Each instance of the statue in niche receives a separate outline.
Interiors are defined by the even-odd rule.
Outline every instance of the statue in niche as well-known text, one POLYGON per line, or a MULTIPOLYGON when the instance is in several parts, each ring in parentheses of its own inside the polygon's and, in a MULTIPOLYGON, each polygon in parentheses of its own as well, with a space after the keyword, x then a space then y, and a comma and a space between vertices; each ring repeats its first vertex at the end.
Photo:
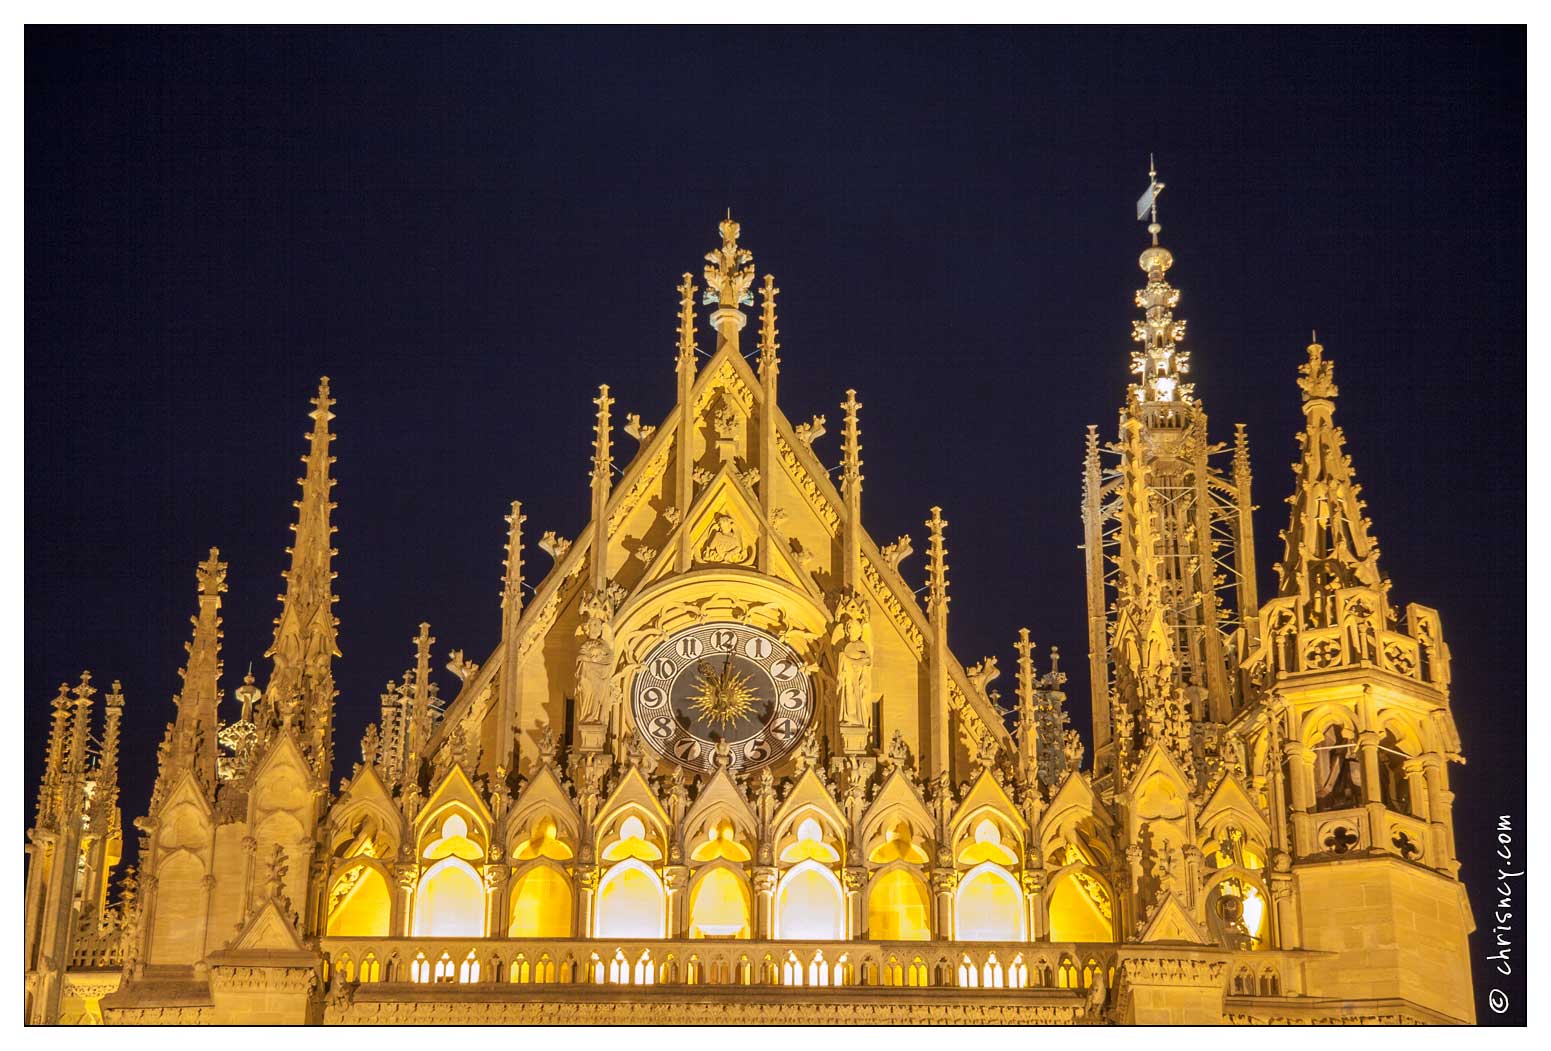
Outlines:
POLYGON ((867 638, 869 613, 866 602, 854 592, 846 592, 837 604, 835 625, 832 631, 831 642, 836 648, 837 705, 840 725, 844 726, 870 728, 872 711, 872 650, 867 638))
POLYGON ((612 680, 614 660, 614 639, 611 623, 612 609, 607 597, 594 593, 583 602, 581 622, 576 631, 581 641, 577 648, 575 667, 574 695, 577 722, 582 723, 604 723, 611 713, 614 690, 612 680))
POLYGON ((1361 798, 1362 772, 1351 729, 1344 727, 1331 726, 1326 729, 1320 744, 1316 748, 1315 772, 1316 792, 1316 810, 1330 810, 1357 806, 1361 798))

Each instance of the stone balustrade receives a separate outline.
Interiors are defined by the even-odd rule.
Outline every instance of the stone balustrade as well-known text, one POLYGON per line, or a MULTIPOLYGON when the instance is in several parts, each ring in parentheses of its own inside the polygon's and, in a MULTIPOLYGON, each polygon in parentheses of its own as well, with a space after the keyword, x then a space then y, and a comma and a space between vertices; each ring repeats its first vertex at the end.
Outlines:
MULTIPOLYGON (((329 968, 329 983, 477 986, 530 985, 658 986, 711 985, 798 987, 900 987, 1045 991, 1077 994, 1090 988, 1100 971, 1111 987, 1119 959, 1177 956, 1179 947, 1085 943, 676 940, 325 937, 320 944, 329 968)), ((1225 975, 1254 974, 1256 990, 1296 991, 1301 985, 1295 952, 1230 950, 1191 947, 1191 957, 1205 953, 1228 962, 1225 975)))

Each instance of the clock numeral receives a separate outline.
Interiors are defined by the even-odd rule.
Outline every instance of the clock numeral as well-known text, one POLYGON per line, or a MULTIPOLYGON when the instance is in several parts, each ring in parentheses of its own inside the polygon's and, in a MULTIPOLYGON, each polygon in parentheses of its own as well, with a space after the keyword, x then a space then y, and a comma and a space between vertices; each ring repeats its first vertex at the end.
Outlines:
POLYGON ((677 667, 672 660, 665 657, 660 657, 653 661, 651 668, 653 674, 657 677, 663 679, 671 679, 675 674, 677 667))
POLYGON ((769 728, 769 734, 784 744, 793 738, 797 732, 797 725, 792 719, 783 717, 773 722, 769 728))
POLYGON ((711 636, 711 645, 719 650, 730 651, 734 648, 736 636, 731 629, 716 629, 711 636))
POLYGON ((794 709, 800 708, 803 706, 805 698, 803 691, 795 688, 789 688, 781 691, 780 698, 782 707, 794 709))
POLYGON ((772 651, 771 643, 763 637, 756 636, 751 638, 745 643, 744 650, 747 655, 756 660, 763 660, 769 656, 772 651))
POLYGON ((747 763, 761 763, 769 756, 769 747, 763 739, 756 739, 746 746, 744 757, 747 763))
POLYGON ((651 686, 643 690, 641 694, 642 703, 645 707, 654 708, 662 706, 667 699, 665 691, 659 687, 651 686))
POLYGON ((688 762, 697 759, 701 750, 700 744, 692 739, 684 738, 675 742, 672 749, 676 757, 681 761, 688 762))
POLYGON ((687 658, 699 657, 703 650, 703 645, 700 639, 693 637, 686 637, 679 641, 676 648, 680 656, 687 658))
POLYGON ((659 716, 651 720, 647 731, 654 737, 665 740, 672 736, 674 728, 672 720, 665 716, 659 716))
POLYGON ((800 670, 799 665, 794 661, 788 658, 780 658, 771 665, 771 674, 778 681, 788 681, 795 677, 800 670))

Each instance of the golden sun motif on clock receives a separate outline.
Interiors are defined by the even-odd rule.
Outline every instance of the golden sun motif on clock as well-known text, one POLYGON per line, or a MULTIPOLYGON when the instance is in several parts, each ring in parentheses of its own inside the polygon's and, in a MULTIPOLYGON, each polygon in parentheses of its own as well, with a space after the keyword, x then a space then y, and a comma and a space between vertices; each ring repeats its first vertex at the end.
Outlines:
POLYGON ((723 728, 749 714, 758 696, 748 676, 733 665, 729 654, 719 669, 706 661, 700 661, 697 667, 698 677, 691 698, 694 710, 707 722, 718 728, 723 728))
POLYGON ((710 772, 717 749, 724 745, 733 771, 748 771, 775 762, 789 754, 813 721, 813 697, 805 661, 785 643, 759 628, 736 622, 711 622, 685 628, 662 641, 648 653, 630 691, 633 721, 650 747, 664 757, 695 771, 710 772))

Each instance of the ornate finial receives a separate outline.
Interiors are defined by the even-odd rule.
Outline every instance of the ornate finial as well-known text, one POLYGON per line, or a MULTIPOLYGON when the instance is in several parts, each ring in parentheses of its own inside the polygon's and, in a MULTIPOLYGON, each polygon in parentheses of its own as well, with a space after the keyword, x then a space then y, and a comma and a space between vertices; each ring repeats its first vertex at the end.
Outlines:
POLYGON ((557 743, 551 728, 546 724, 539 736, 538 750, 542 766, 554 766, 557 750, 557 743))
POLYGON ((840 405, 845 414, 843 426, 842 439, 843 488, 849 492, 852 487, 859 489, 862 482, 859 431, 857 412, 862 406, 855 398, 856 393, 855 389, 848 389, 846 401, 840 405))
POLYGON ((1308 361, 1299 367, 1300 378, 1298 384, 1303 393, 1303 399, 1305 403, 1317 400, 1330 400, 1338 396, 1339 391, 1333 379, 1333 363, 1322 358, 1323 346, 1317 342, 1312 342, 1307 347, 1308 361))
POLYGON ((1233 465, 1235 478, 1247 478, 1250 473, 1250 464, 1246 425, 1238 422, 1235 426, 1233 465))
POLYGON ((941 516, 941 508, 934 506, 931 510, 931 518, 924 522, 928 530, 927 571, 929 591, 928 611, 932 612, 940 610, 945 613, 949 602, 946 552, 944 542, 944 531, 949 522, 941 516))
POLYGON ((235 692, 235 696, 241 705, 240 722, 251 722, 253 705, 262 697, 262 692, 256 686, 255 680, 250 662, 242 684, 235 692))
POLYGON ((208 559, 197 567, 198 590, 201 595, 210 595, 227 592, 226 580, 227 565, 219 561, 219 548, 211 547, 208 559))
POLYGON ((1020 712, 1032 706, 1034 690, 1034 671, 1032 657, 1034 646, 1028 628, 1021 628, 1014 646, 1019 658, 1018 665, 1016 694, 1018 698, 1020 712))
POLYGON ((362 762, 370 768, 376 765, 381 748, 381 737, 376 723, 370 723, 364 732, 361 742, 362 762))
POLYGON ((315 410, 308 415, 316 422, 316 430, 326 432, 328 422, 335 418, 330 410, 335 401, 331 396, 329 376, 322 376, 320 381, 317 395, 311 400, 315 410))
POLYGON ((734 309, 743 305, 752 305, 753 299, 749 291, 754 278, 753 257, 751 252, 738 246, 737 240, 741 230, 740 224, 731 219, 729 210, 727 218, 718 225, 723 242, 720 248, 705 255, 708 265, 703 272, 707 285, 703 301, 707 305, 716 304, 725 309, 734 309))
POLYGON ((775 300, 781 289, 775 287, 773 275, 766 274, 761 290, 761 324, 758 348, 760 353, 758 368, 759 375, 762 381, 779 372, 779 359, 776 353, 781 345, 777 342, 776 313, 775 300))
POLYGON ((594 483, 609 480, 612 467, 610 409, 615 400, 610 396, 608 384, 600 385, 598 397, 593 399, 593 404, 598 407, 594 427, 594 452, 591 478, 594 483))
POLYGON ((1151 166, 1149 188, 1137 202, 1137 219, 1151 214, 1152 245, 1139 256, 1139 266, 1147 276, 1147 286, 1136 293, 1135 304, 1144 311, 1144 319, 1133 321, 1133 340, 1141 345, 1141 349, 1132 352, 1132 372, 1140 378, 1130 389, 1132 402, 1149 406, 1172 403, 1191 404, 1194 385, 1182 382, 1181 377, 1189 373, 1189 353, 1178 349, 1176 345, 1184 339, 1186 323, 1173 317, 1172 312, 1179 302, 1179 292, 1167 283, 1166 274, 1173 262, 1171 253, 1158 244, 1159 225, 1156 220, 1156 200, 1164 185, 1156 180, 1156 168, 1151 166))
POLYGON ((682 274, 682 280, 677 289, 680 294, 680 303, 678 319, 678 364, 681 369, 687 367, 692 373, 695 366, 695 356, 698 351, 695 332, 694 296, 697 289, 689 272, 682 274))
POLYGON ((503 611, 509 616, 520 613, 522 602, 523 565, 522 554, 522 525, 526 520, 526 516, 522 514, 520 501, 512 501, 510 513, 505 518, 509 528, 505 557, 503 563, 505 573, 502 597, 503 611))

